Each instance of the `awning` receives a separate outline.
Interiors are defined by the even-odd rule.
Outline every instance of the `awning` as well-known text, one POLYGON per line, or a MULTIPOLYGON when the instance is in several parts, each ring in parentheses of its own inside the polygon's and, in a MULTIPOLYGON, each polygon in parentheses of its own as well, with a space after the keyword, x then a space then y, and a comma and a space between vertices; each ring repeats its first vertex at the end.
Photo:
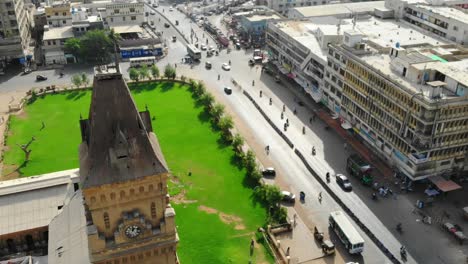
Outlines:
POLYGON ((435 184, 438 189, 444 192, 447 192, 459 189, 463 188, 462 187, 454 182, 450 180, 446 180, 440 176, 435 176, 428 178, 432 181, 431 182, 435 184))

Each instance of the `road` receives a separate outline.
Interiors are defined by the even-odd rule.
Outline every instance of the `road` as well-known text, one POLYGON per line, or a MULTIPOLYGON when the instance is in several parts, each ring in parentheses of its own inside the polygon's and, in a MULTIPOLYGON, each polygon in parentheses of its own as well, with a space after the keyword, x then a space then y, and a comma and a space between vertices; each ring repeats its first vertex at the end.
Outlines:
MULTIPOLYGON (((261 73, 260 68, 247 66, 247 61, 251 56, 251 50, 234 50, 228 54, 225 49, 219 55, 207 59, 205 52, 200 64, 191 68, 180 63, 186 52, 185 41, 173 27, 163 28, 164 19, 158 15, 149 18, 154 20, 158 31, 163 31, 163 37, 167 39, 170 54, 157 63, 162 68, 168 63, 177 64, 177 72, 204 81, 209 89, 219 97, 248 128, 249 132, 246 136, 250 141, 263 146, 270 145, 271 151, 264 165, 273 165, 277 169, 279 185, 296 193, 302 190, 307 193, 306 203, 295 205, 302 217, 317 225, 322 229, 326 229, 328 213, 340 208, 309 173, 293 152, 276 133, 241 92, 236 88, 231 96, 225 96, 221 88, 232 85, 231 78, 235 80, 253 96, 278 127, 282 127, 284 121, 279 117, 283 104, 286 105, 286 116, 291 124, 286 134, 303 154, 309 154, 313 145, 317 150, 317 155, 308 157, 309 162, 320 175, 324 175, 328 171, 332 173, 345 173, 345 159, 352 152, 343 150, 343 140, 333 132, 324 130, 324 124, 319 121, 309 124, 310 111, 298 105, 295 101, 296 96, 287 88, 274 82, 272 77, 261 73), (231 60, 232 70, 228 72, 221 70, 221 63, 231 60), (213 70, 206 70, 203 63, 208 60, 213 64, 213 70), (315 198, 319 191, 323 193, 322 204, 315 198), (178 36, 175 43, 169 42, 172 35, 178 36), (306 126, 306 135, 302 134, 302 126, 306 126), (263 90, 263 98, 258 96, 260 90, 263 90), (270 97, 273 101, 272 105, 267 104, 270 97), (291 114, 294 109, 298 111, 297 115, 291 114), (251 86, 254 79, 256 86, 251 86), (219 73, 221 80, 217 79, 219 73)), ((413 202, 404 195, 398 195, 393 198, 381 199, 376 202, 370 199, 370 190, 360 185, 355 179, 351 179, 354 188, 352 192, 343 192, 332 180, 330 184, 332 189, 391 251, 395 256, 399 256, 398 249, 403 244, 407 247, 409 252, 416 260, 410 259, 409 263, 464 263, 468 254, 468 250, 456 244, 437 227, 422 224, 417 215, 412 214, 413 202), (400 234, 393 229, 398 221, 403 223, 404 233, 400 234)), ((10 74, 0 77, 0 92, 27 90, 34 86, 59 85, 69 85, 71 74, 85 72, 91 76, 92 70, 90 66, 79 67, 73 65, 65 67, 63 79, 59 77, 60 70, 47 70, 35 72, 25 76, 10 74), (36 73, 49 77, 47 81, 39 83, 34 82, 36 73)), ((202 41, 209 40, 209 45, 214 45, 214 41, 197 26, 188 22, 184 15, 175 10, 169 16, 172 21, 179 20, 179 31, 190 37, 191 28, 202 41)), ((362 263, 389 263, 388 259, 376 247, 369 238, 360 232, 366 240, 366 248, 361 259, 348 259, 362 263)), ((220 23, 221 16, 209 18, 215 24, 220 23)), ((122 71, 127 72, 128 63, 121 63, 122 71)), ((160 6, 157 10, 167 12, 168 7, 160 6)))

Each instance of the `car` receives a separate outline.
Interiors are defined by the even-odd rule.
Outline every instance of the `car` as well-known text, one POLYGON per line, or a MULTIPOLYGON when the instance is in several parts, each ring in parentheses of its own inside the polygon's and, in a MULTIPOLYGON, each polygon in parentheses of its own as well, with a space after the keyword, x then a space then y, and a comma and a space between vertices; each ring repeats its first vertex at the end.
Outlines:
POLYGON ((282 199, 282 200, 286 202, 293 203, 295 202, 295 198, 296 198, 294 194, 290 192, 286 191, 281 191, 282 199))
POLYGON ((167 28, 171 27, 170 26, 168 23, 164 23, 164 27, 167 28))
POLYGON ((42 75, 36 75, 36 81, 43 81, 47 80, 47 77, 46 77, 42 75))
POLYGON ((205 63, 205 68, 207 69, 211 69, 212 67, 212 63, 208 61, 206 62, 205 63))
POLYGON ((153 2, 152 7, 157 8, 158 6, 158 4, 157 3, 154 3, 153 2))
POLYGON ((224 87, 224 92, 229 95, 232 94, 232 89, 229 87, 224 87))
POLYGON ((173 10, 172 6, 171 8, 170 6, 169 11, 172 12, 173 10))
POLYGON ((172 37, 172 42, 176 42, 177 38, 175 35, 173 36, 172 37))
POLYGON ((202 44, 200 48, 200 49, 204 51, 205 50, 208 48, 203 44, 202 44))
POLYGON ((276 173, 274 168, 272 167, 268 167, 262 170, 262 175, 265 176, 276 176, 276 173))
POLYGON ((209 48, 210 51, 213 51, 214 49, 214 47, 210 45, 209 48))
POLYGON ((336 180, 337 184, 341 186, 343 189, 348 191, 352 190, 352 186, 349 180, 345 175, 341 174, 337 174, 336 176, 336 180))
POLYGON ((230 71, 231 68, 229 64, 227 63, 223 63, 222 65, 222 69, 226 71, 230 71))
POLYGON ((155 15, 157 13, 154 11, 150 11, 151 16, 152 15, 155 15))

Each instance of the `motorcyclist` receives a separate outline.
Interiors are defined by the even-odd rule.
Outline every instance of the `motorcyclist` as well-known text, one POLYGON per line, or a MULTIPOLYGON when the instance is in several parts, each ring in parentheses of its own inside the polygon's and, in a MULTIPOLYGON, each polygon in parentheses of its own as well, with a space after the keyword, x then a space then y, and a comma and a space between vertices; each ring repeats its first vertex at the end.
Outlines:
POLYGON ((312 150, 312 155, 315 155, 316 153, 315 147, 313 145, 312 150))
MULTIPOLYGON (((396 226, 396 229, 401 232, 402 230, 402 223, 398 223, 396 226)), ((402 248, 404 249, 403 245, 402 248)))
POLYGON ((330 174, 328 171, 326 174, 326 180, 328 184, 330 181, 330 174))
POLYGON ((377 196, 375 192, 373 192, 372 195, 372 199, 375 200, 377 199, 377 196))
POLYGON ((252 84, 253 87, 255 85, 255 81, 253 79, 252 84))

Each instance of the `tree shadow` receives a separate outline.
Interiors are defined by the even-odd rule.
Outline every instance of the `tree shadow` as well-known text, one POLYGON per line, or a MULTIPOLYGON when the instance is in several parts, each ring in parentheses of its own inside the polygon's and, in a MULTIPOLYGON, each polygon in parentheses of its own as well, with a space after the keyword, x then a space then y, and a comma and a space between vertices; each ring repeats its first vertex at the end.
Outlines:
POLYGON ((201 111, 198 115, 198 119, 203 123, 210 122, 210 116, 208 112, 207 112, 205 108, 203 111, 201 111))
POLYGON ((79 91, 75 90, 75 91, 68 92, 65 98, 67 100, 72 100, 79 95, 79 91))
POLYGON ((223 150, 221 149, 226 149, 227 147, 231 147, 231 146, 230 142, 225 139, 224 139, 222 135, 220 135, 220 136, 217 140, 218 149, 223 150))
POLYGON ((230 163, 232 165, 235 167, 240 170, 244 169, 243 164, 243 162, 241 158, 236 155, 238 154, 235 154, 231 156, 230 163))
POLYGON ((161 85, 161 91, 163 92, 167 92, 171 90, 175 87, 177 83, 173 82, 164 82, 159 85, 160 87, 161 85))

